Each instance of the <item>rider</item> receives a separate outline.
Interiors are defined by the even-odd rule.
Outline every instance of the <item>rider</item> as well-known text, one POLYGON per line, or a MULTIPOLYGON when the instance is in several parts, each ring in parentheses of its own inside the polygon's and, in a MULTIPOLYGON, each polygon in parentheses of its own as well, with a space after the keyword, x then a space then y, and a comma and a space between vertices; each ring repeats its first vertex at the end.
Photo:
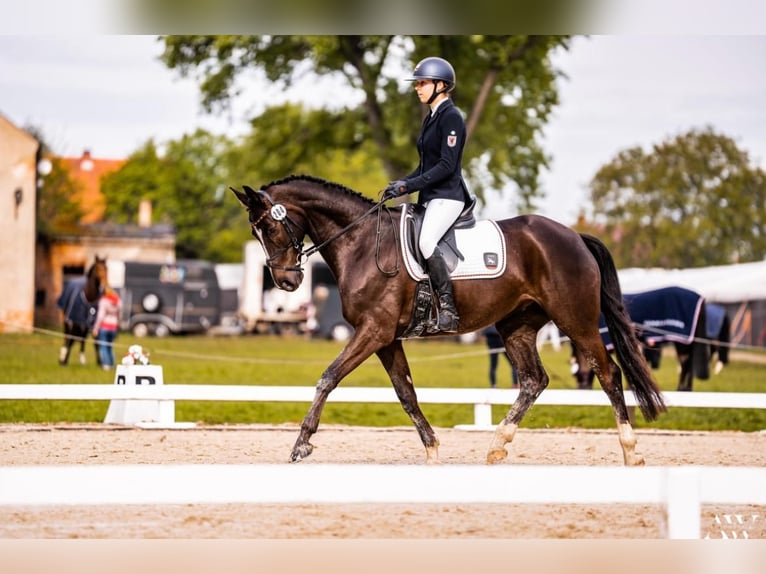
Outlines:
POLYGON ((419 241, 419 245, 431 283, 438 297, 440 310, 438 314, 437 329, 443 333, 456 333, 459 329, 459 317, 454 301, 452 285, 448 268, 441 252, 437 246, 438 242, 459 217, 470 197, 462 175, 462 156, 466 138, 466 128, 462 115, 449 96, 456 83, 455 73, 451 64, 442 58, 428 57, 418 63, 408 81, 415 82, 415 90, 421 103, 429 105, 431 111, 424 119, 418 140, 419 165, 413 172, 402 179, 390 182, 382 196, 387 199, 419 191, 418 203, 426 208, 419 241))

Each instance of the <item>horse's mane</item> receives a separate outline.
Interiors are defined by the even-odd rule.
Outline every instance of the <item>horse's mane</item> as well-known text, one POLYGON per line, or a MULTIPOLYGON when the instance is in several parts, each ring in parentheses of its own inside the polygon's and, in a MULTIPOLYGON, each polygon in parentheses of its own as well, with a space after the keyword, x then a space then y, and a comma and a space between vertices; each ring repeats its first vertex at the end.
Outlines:
POLYGON ((355 197, 371 205, 376 202, 358 192, 341 184, 328 181, 314 176, 303 174, 293 174, 284 178, 270 182, 272 183, 261 186, 260 190, 264 191, 273 186, 287 184, 296 181, 303 181, 318 184, 329 189, 338 190, 351 197, 355 197))

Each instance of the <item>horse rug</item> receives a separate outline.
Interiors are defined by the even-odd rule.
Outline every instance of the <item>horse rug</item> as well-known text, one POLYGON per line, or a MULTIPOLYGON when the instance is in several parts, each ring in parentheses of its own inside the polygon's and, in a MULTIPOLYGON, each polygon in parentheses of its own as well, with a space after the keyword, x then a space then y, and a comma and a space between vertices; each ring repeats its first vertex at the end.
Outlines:
MULTIPOLYGON (((693 291, 679 287, 667 287, 635 294, 624 294, 623 299, 629 315, 633 323, 640 331, 640 340, 654 344, 660 344, 666 342, 676 342, 690 345, 693 341, 704 304, 704 297, 693 291)), ((602 315, 599 324, 603 340, 609 350, 613 347, 602 315)))
POLYGON ((85 296, 84 291, 86 280, 83 278, 69 281, 66 285, 57 302, 57 306, 64 312, 65 321, 79 325, 86 325, 90 328, 94 323, 97 310, 95 306, 88 302, 85 296))
MULTIPOLYGON (((440 243, 440 249, 444 253, 451 271, 450 275, 453 280, 484 279, 501 277, 506 269, 506 246, 504 237, 497 223, 491 220, 482 220, 467 228, 454 228, 449 234, 454 233, 454 244, 451 236, 446 246, 443 239, 440 243), (452 266, 448 263, 450 259, 454 262, 452 266)), ((415 253, 417 249, 417 241, 416 234, 412 232, 415 218, 414 207, 404 210, 400 219, 400 232, 402 257, 407 271, 411 278, 418 282, 429 279, 415 253)))

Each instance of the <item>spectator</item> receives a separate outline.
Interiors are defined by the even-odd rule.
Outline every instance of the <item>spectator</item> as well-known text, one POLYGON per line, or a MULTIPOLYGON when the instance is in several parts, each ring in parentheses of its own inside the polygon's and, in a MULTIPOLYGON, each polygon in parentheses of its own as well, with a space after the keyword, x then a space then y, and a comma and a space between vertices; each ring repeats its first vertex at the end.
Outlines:
POLYGON ((110 370, 114 368, 115 362, 113 344, 116 339, 118 330, 121 313, 121 299, 118 293, 109 286, 106 286, 104 293, 99 301, 96 319, 92 332, 94 337, 97 339, 101 365, 104 370, 110 370))
POLYGON ((490 361, 489 368, 489 380, 490 388, 496 388, 496 374, 498 363, 498 356, 501 352, 507 360, 511 369, 512 381, 512 388, 518 388, 519 384, 517 371, 506 351, 501 337, 495 326, 491 325, 485 329, 482 333, 486 338, 488 347, 490 351, 489 357, 490 361))

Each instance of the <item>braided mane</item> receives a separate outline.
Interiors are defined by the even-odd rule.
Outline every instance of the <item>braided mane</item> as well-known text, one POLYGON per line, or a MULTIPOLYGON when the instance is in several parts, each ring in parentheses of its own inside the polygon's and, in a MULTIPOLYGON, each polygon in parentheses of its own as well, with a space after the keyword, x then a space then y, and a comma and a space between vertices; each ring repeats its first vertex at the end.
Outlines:
POLYGON ((304 181, 318 184, 326 188, 331 189, 338 190, 348 195, 362 200, 372 205, 374 201, 358 192, 340 184, 328 181, 314 176, 303 174, 293 174, 260 187, 261 191, 265 191, 272 186, 286 184, 296 181, 304 181))

